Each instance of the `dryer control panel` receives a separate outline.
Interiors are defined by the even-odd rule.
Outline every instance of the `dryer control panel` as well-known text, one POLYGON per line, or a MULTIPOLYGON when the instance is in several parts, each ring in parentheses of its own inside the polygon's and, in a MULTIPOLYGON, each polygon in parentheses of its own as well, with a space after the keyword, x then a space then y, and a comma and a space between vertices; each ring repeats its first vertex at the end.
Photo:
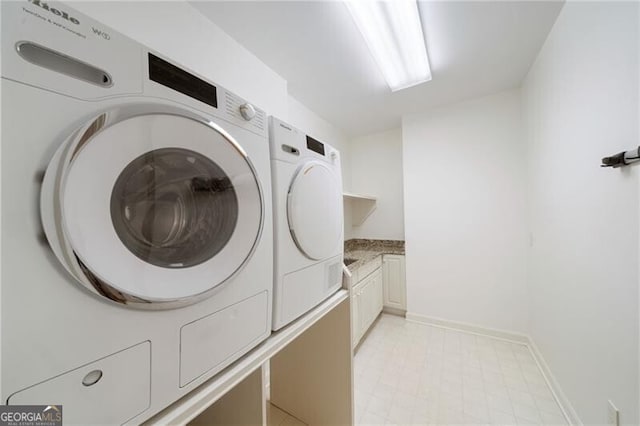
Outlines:
POLYGON ((317 153, 324 156, 325 154, 325 149, 324 144, 311 137, 307 135, 306 137, 307 147, 308 149, 317 153))
POLYGON ((269 136, 272 160, 279 160, 294 163, 300 162, 304 159, 316 159, 327 163, 334 166, 340 167, 339 155, 339 151, 327 144, 305 133, 283 121, 274 117, 269 117, 269 136))

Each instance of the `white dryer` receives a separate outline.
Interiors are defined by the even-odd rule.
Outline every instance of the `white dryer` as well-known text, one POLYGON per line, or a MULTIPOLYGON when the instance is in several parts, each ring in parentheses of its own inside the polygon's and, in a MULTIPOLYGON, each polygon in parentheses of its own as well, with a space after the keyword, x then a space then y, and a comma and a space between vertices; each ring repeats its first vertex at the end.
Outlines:
POLYGON ((271 331, 272 279, 273 261, 271 176, 266 114, 232 93, 61 3, 33 1, 2 2, 2 343, 1 402, 8 404, 63 404, 65 424, 105 424, 140 423, 207 380, 267 337, 271 331))
POLYGON ((340 153, 328 144, 319 141, 277 118, 269 117, 269 133, 273 182, 275 251, 273 323, 273 329, 278 330, 320 303, 341 287, 343 252, 343 204, 340 153))

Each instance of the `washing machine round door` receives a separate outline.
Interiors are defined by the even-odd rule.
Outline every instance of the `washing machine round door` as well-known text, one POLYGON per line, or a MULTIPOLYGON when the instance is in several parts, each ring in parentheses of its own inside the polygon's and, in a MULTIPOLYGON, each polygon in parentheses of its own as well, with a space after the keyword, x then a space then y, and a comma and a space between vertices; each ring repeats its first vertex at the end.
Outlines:
POLYGON ((292 237, 300 251, 307 257, 313 260, 324 259, 337 253, 337 249, 342 242, 343 228, 343 212, 341 183, 333 170, 324 163, 317 161, 310 161, 298 169, 293 179, 289 190, 287 202, 287 212, 290 231, 292 237))
POLYGON ((263 205, 260 184, 250 160, 237 141, 217 125, 188 111, 167 107, 131 106, 102 114, 74 133, 58 152, 47 170, 42 195, 42 219, 48 239, 57 256, 74 277, 92 291, 123 304, 147 308, 170 308, 193 303, 211 294, 212 290, 238 272, 250 258, 260 237, 263 221, 263 205))

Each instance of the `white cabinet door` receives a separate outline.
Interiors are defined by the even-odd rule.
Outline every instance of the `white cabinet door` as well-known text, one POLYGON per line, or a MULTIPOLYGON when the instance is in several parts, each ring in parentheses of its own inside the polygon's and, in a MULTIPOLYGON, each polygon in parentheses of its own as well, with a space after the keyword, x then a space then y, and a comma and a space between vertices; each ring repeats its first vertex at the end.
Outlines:
POLYGON ((372 290, 373 316, 370 321, 373 322, 382 311, 383 307, 383 278, 382 271, 378 270, 374 275, 373 280, 371 284, 372 290))
POLYGON ((354 287, 352 295, 352 347, 356 346, 360 338, 361 328, 360 320, 362 315, 360 311, 361 309, 360 304, 361 298, 359 294, 360 287, 354 287))
POLYGON ((362 307, 363 315, 362 334, 365 334, 382 310, 382 283, 381 270, 378 269, 367 277, 366 281, 364 284, 362 295, 362 307))
POLYGON ((353 343, 354 348, 359 342, 382 310, 383 303, 382 286, 382 273, 380 267, 364 279, 353 287, 352 303, 353 343))
POLYGON ((358 323, 359 328, 358 331, 358 343, 362 338, 367 331, 372 309, 371 311, 370 294, 370 289, 371 277, 369 276, 362 281, 360 285, 359 300, 358 323))
POLYGON ((361 339, 366 329, 365 326, 366 317, 367 313, 366 298, 364 297, 365 291, 366 280, 356 284, 353 288, 353 292, 352 301, 353 305, 352 312, 352 333, 353 347, 355 347, 361 339))
POLYGON ((384 306, 401 310, 406 310, 406 294, 405 271, 405 256, 401 255, 384 255, 383 260, 383 284, 384 306))
POLYGON ((359 340, 363 337, 366 332, 372 313, 371 296, 370 292, 371 276, 369 276, 363 281, 362 286, 360 298, 360 325, 359 340))

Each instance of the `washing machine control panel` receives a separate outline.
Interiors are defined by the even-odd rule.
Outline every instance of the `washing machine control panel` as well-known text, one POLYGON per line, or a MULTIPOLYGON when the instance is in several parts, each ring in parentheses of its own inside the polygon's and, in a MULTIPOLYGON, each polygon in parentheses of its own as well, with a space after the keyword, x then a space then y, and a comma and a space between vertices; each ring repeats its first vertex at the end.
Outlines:
POLYGON ((224 95, 224 104, 220 107, 224 109, 225 118, 232 121, 233 123, 246 128, 255 132, 260 132, 261 135, 266 134, 267 120, 266 114, 263 110, 259 109, 252 104, 232 93, 222 89, 223 93, 220 97, 222 99, 224 95))
POLYGON ((218 107, 216 86, 184 70, 157 56, 152 53, 148 53, 149 79, 169 88, 216 108, 218 107))
POLYGON ((188 103, 208 114, 216 116, 262 136, 266 135, 266 114, 252 104, 220 86, 205 79, 190 70, 172 63, 153 52, 147 52, 146 57, 148 64, 149 77, 146 86, 146 92, 156 93, 161 97, 167 96, 166 90, 177 92, 188 97, 188 103))

